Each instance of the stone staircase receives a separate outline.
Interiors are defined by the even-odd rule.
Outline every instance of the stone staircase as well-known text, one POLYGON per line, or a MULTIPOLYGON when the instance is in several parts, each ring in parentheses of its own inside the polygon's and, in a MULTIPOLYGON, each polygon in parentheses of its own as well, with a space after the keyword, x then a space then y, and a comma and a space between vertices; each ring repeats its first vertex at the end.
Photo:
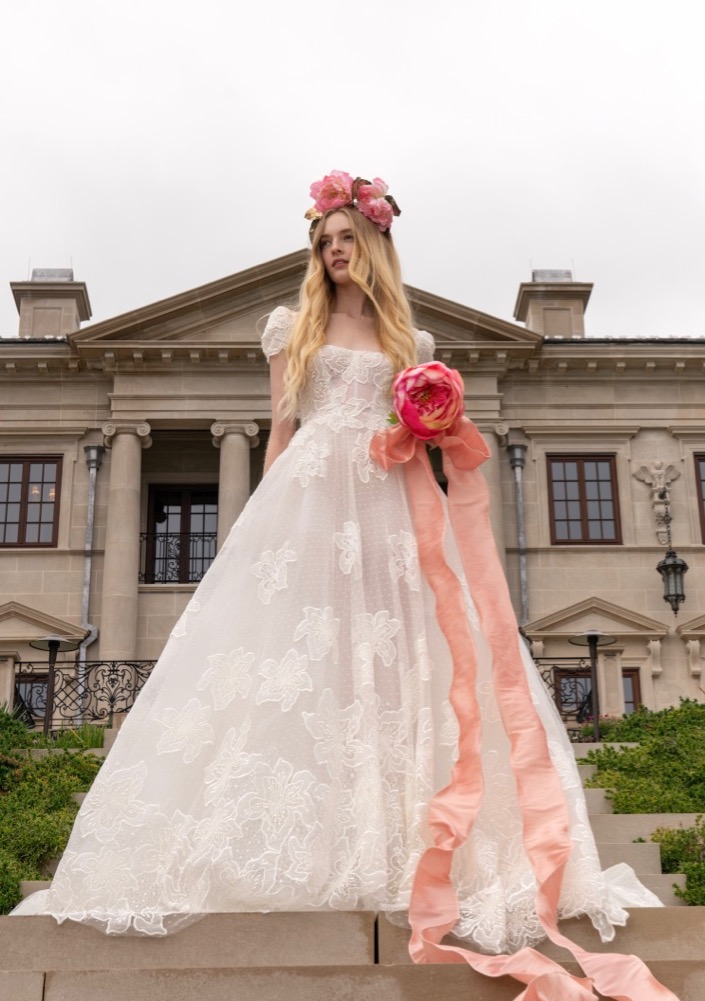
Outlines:
MULTIPOLYGON (((490 980, 461 965, 415 967, 407 954, 408 933, 369 913, 235 914, 211 915, 167 938, 109 937, 69 922, 59 926, 52 918, 30 917, 0 918, 0 1001, 243 1001, 498 1001, 514 1001, 522 986, 509 977, 490 980)), ((693 823, 694 815, 612 815, 610 802, 597 790, 586 790, 588 807, 604 867, 626 860, 667 907, 633 909, 628 926, 618 931, 615 943, 602 945, 588 920, 564 921, 563 928, 575 942, 595 951, 617 951, 642 956, 657 977, 683 1001, 705 1001, 705 908, 687 908, 673 893, 673 883, 684 878, 661 874, 659 848, 654 843, 633 843, 634 837, 647 837, 656 826, 685 826, 693 823)), ((580 972, 569 954, 548 942, 541 948, 572 972, 580 972)), ((584 777, 591 773, 588 765, 580 766, 584 777)))

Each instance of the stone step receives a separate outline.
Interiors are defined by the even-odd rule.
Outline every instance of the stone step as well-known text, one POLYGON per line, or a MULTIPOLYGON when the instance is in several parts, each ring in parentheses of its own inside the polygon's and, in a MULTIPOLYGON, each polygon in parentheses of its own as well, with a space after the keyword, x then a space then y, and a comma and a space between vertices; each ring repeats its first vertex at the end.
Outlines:
POLYGON ((673 874, 643 874, 639 877, 642 883, 655 894, 666 907, 683 907, 687 906, 684 900, 676 895, 674 891, 674 884, 684 890, 686 886, 686 875, 681 873, 673 874))
POLYGON ((118 729, 113 727, 106 727, 104 734, 104 749, 107 754, 112 748, 118 733, 118 729))
POLYGON ((77 754, 91 754, 97 757, 102 758, 106 757, 107 751, 104 746, 101 748, 20 748, 12 751, 13 755, 19 757, 29 757, 37 760, 42 759, 50 755, 77 754))
POLYGON ((604 790, 600 788, 585 788, 584 793, 589 817, 601 814, 612 814, 612 801, 608 799, 604 790))
MULTIPOLYGON (((560 929, 575 943, 592 952, 614 952, 637 955, 650 965, 654 962, 699 962, 705 967, 705 907, 665 908, 634 908, 629 911, 629 919, 625 927, 616 928, 615 940, 603 944, 588 918, 568 919, 561 922, 560 929)), ((409 930, 394 925, 381 916, 378 922, 378 957, 381 964, 412 964, 408 952, 409 930)), ((569 956, 566 951, 547 941, 537 947, 539 952, 561 961, 569 956)), ((463 941, 447 939, 461 945, 463 941)), ((705 998, 705 990, 699 1000, 705 998)))
MULTIPOLYGON (((29 916, 0 917, 0 965, 5 971, 22 972, 122 969, 170 969, 319 966, 364 966, 374 964, 376 947, 379 963, 393 965, 411 963, 408 953, 409 932, 380 917, 376 928, 375 915, 367 912, 328 912, 252 914, 212 914, 172 935, 161 937, 108 935, 72 922, 57 923, 53 918, 29 916)), ((587 918, 562 921, 561 929, 579 945, 597 952, 612 951, 637 954, 645 960, 705 961, 705 907, 632 908, 626 927, 617 929, 614 943, 603 943, 587 918)), ((563 954, 550 943, 544 943, 539 950, 558 959, 563 954)))
POLYGON ((589 764, 579 759, 577 762, 579 774, 583 783, 589 779, 593 778, 597 771, 597 766, 593 764, 589 764))
POLYGON ((648 840, 653 831, 661 827, 672 829, 691 827, 697 818, 698 814, 681 814, 655 813, 653 814, 595 814, 590 817, 590 822, 596 842, 603 844, 632 842, 639 838, 648 840))
POLYGON ((576 759, 579 761, 588 755, 591 750, 599 750, 608 747, 620 748, 635 747, 639 746, 637 742, 620 741, 622 742, 595 742, 573 743, 572 745, 576 759))
MULTIPOLYGON (((373 914, 320 912, 301 914, 211 915, 167 938, 110 937, 68 922, 60 926, 50 918, 0 918, 0 1001, 158 1001, 230 1001, 234 998, 263 1001, 377 1001, 381 998, 420 1001, 513 1001, 520 989, 512 978, 488 979, 463 966, 413 966, 408 955, 408 931, 395 927, 383 918, 379 921, 378 962, 375 966, 373 914)), ((642 955, 657 978, 677 994, 681 1001, 702 1001, 705 995, 705 908, 671 909, 633 909, 627 928, 618 930, 616 942, 602 945, 587 919, 563 922, 563 929, 578 943, 596 952, 617 951, 642 955)), ((564 951, 547 942, 542 949, 573 972, 580 972, 564 951)))
MULTIPOLYGON (((183 969, 83 971, 51 971, 44 974, 12 974, 11 993, 0 993, 0 997, 9 1001, 97 1001, 194 1001, 232 1001, 237 998, 249 1001, 348 1001, 445 1001, 514 1001, 523 985, 508 976, 490 980, 463 965, 434 965, 421 966, 324 967, 224 969, 183 969)), ((650 964, 651 972, 682 1001, 702 1001, 705 996, 705 964, 701 961, 661 961, 650 964)), ((565 968, 579 975, 579 967, 573 962, 565 962, 565 968)))
POLYGON ((661 873, 661 857, 659 845, 653 842, 643 843, 598 843, 597 847, 602 868, 608 868, 619 863, 623 862, 631 866, 638 875, 661 873))
POLYGON ((24 899, 33 893, 42 890, 49 889, 51 885, 51 880, 25 880, 20 882, 20 890, 24 899))
POLYGON ((0 966, 7 971, 38 971, 99 970, 131 967, 135 969, 217 967, 363 965, 374 963, 375 953, 375 914, 367 912, 326 911, 302 913, 210 914, 170 936, 108 935, 70 921, 59 924, 49 916, 0 917, 0 966))

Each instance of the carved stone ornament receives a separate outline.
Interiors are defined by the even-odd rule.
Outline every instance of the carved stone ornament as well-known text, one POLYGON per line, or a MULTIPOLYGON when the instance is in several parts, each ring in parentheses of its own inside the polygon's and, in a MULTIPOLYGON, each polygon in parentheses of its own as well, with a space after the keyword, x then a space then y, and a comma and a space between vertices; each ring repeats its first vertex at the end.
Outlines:
POLYGON ((147 422, 143 421, 111 421, 103 424, 102 429, 104 437, 104 447, 111 449, 116 435, 125 434, 130 434, 136 436, 139 441, 142 448, 145 449, 151 447, 152 441, 150 436, 151 428, 147 422))
POLYGON ((260 440, 258 436, 259 426, 255 421, 237 421, 233 422, 221 421, 216 421, 210 427, 213 444, 216 448, 219 448, 223 437, 230 434, 238 434, 243 435, 252 449, 259 445, 260 440))
POLYGON ((670 485, 681 475, 674 465, 667 465, 661 460, 654 459, 647 465, 642 465, 633 473, 634 477, 649 486, 656 534, 659 545, 666 546, 668 539, 668 519, 670 503, 670 485))

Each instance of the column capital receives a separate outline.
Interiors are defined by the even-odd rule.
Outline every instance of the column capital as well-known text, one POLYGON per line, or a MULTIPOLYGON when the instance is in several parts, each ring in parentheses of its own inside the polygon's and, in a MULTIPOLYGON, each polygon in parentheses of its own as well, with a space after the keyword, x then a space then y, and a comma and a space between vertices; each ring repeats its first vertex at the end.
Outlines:
POLYGON ((212 424, 210 429, 212 436, 214 447, 219 448, 224 437, 235 434, 244 436, 252 449, 259 444, 258 431, 259 433, 259 425, 253 421, 217 421, 212 424))
POLYGON ((146 421, 110 421, 103 424, 102 429, 104 437, 104 444, 106 448, 111 448, 116 437, 122 434, 130 434, 136 436, 139 440, 142 448, 147 448, 151 446, 152 442, 150 435, 151 427, 146 421))

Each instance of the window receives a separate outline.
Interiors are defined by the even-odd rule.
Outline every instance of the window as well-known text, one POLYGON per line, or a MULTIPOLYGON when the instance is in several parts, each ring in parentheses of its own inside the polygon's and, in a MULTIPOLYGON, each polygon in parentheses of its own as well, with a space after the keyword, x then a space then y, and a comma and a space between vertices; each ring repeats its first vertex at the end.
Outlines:
POLYGON ((551 534, 551 541, 555 544, 613 544, 621 542, 617 496, 616 473, 614 456, 599 456, 556 455, 547 457, 551 534))
POLYGON ((142 536, 141 580, 146 583, 191 583, 200 581, 215 558, 217 542, 217 488, 212 486, 154 486, 150 488, 148 514, 148 532, 142 536))
POLYGON ((699 503, 699 511, 702 535, 702 541, 705 542, 705 455, 695 455, 696 473, 696 479, 698 491, 699 503))
MULTIPOLYGON (((555 687, 555 696, 557 707, 564 721, 574 720, 579 723, 583 723, 590 719, 592 714, 592 691, 590 671, 585 669, 554 668, 553 683, 555 687)), ((639 675, 639 668, 624 668, 622 672, 622 678, 625 715, 631 715, 641 704, 641 699, 639 675)))
POLYGON ((639 673, 639 668, 626 668, 622 670, 624 702, 624 711, 625 715, 630 715, 642 704, 641 699, 639 673))
POLYGON ((61 462, 60 458, 28 457, 2 457, 0 461, 0 546, 35 547, 57 546, 57 539, 61 462))

